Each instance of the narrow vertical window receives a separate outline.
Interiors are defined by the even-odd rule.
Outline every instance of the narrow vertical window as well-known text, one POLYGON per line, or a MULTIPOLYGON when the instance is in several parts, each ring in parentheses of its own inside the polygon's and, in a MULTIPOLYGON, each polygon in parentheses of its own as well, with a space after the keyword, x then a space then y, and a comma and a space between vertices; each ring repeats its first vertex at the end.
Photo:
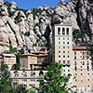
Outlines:
POLYGON ((75 71, 77 71, 77 67, 75 65, 75 71))
POLYGON ((69 35, 69 28, 67 28, 67 35, 69 35))
POLYGON ((65 35, 65 28, 62 28, 62 34, 65 35))
POLYGON ((58 28, 58 34, 60 34, 60 28, 58 28))

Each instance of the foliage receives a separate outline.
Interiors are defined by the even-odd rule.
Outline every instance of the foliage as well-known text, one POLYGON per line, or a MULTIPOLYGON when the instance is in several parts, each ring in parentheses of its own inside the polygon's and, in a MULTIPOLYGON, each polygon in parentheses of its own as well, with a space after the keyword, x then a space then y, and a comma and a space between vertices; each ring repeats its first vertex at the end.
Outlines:
POLYGON ((58 62, 54 62, 50 65, 49 65, 43 69, 47 70, 47 74, 46 72, 43 78, 38 78, 38 80, 36 80, 40 83, 40 87, 39 88, 33 87, 34 86, 30 85, 38 91, 38 93, 69 93, 67 92, 72 90, 71 89, 67 87, 67 84, 69 81, 71 74, 66 75, 68 76, 63 76, 61 71, 62 69, 62 64, 56 63, 58 62), (42 92, 39 91, 42 90, 42 92))
POLYGON ((17 83, 13 83, 11 78, 10 77, 10 71, 9 73, 7 64, 3 64, 5 63, 2 61, 0 71, 0 93, 26 93, 25 88, 23 85, 18 85, 17 83))
POLYGON ((21 64, 17 63, 13 65, 12 66, 12 70, 19 70, 20 69, 20 65, 21 64))

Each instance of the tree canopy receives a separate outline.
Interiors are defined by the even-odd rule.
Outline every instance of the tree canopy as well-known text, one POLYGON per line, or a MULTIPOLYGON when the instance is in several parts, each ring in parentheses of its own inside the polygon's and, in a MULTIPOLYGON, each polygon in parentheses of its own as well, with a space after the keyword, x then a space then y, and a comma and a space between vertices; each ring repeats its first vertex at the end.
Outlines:
POLYGON ((61 72, 62 68, 62 64, 56 63, 58 62, 53 62, 52 64, 45 67, 44 69, 47 70, 47 74, 46 72, 43 78, 38 78, 38 80, 36 80, 40 83, 39 87, 40 86, 39 88, 33 87, 31 84, 32 87, 38 91, 38 93, 69 93, 67 92, 72 90, 69 88, 68 88, 67 84, 69 81, 71 74, 69 74, 66 76, 62 75, 62 70, 61 72))

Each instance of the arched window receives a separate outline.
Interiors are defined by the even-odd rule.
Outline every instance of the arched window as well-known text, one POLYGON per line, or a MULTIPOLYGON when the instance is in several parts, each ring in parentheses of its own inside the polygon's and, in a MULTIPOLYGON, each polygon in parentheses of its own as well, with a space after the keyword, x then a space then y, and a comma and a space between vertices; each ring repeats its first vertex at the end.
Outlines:
POLYGON ((87 66, 87 71, 89 71, 89 66, 87 66))
POLYGON ((62 28, 62 35, 65 35, 65 28, 62 28))
POLYGON ((77 67, 75 65, 75 71, 77 71, 77 67))
POLYGON ((69 28, 67 28, 67 35, 69 35, 69 28))
POLYGON ((43 76, 43 71, 40 71, 39 74, 39 76, 43 76))
POLYGON ((60 34, 60 28, 58 28, 58 34, 60 34))

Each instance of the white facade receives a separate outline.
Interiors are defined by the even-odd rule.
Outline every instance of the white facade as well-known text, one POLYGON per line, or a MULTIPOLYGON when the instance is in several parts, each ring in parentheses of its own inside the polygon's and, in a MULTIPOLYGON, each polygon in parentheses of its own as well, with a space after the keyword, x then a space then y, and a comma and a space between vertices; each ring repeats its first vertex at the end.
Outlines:
POLYGON ((70 84, 73 82, 73 59, 72 44, 72 27, 73 26, 69 25, 55 24, 53 29, 52 36, 52 62, 57 62, 63 64, 63 68, 62 73, 64 75, 68 75, 70 73, 72 74, 72 78, 71 76, 68 86, 69 84, 70 86, 74 84, 70 84))

